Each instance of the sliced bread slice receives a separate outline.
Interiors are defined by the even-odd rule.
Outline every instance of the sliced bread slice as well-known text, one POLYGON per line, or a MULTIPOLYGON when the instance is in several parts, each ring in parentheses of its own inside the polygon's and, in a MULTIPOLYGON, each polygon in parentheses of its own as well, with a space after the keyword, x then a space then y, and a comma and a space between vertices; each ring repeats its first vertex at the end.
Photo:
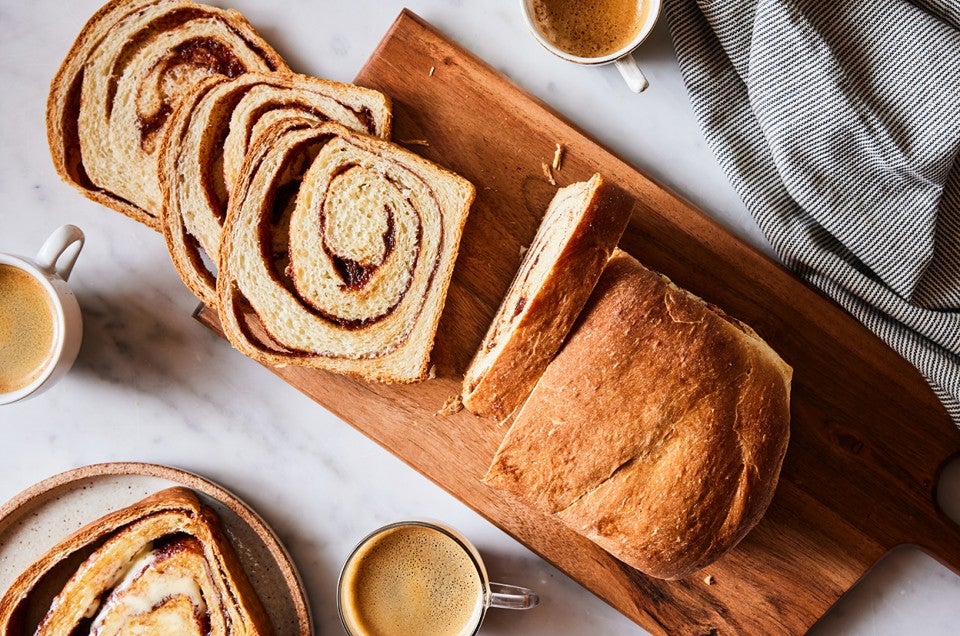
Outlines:
POLYGON ((154 494, 134 504, 99 518, 58 543, 24 571, 0 600, 0 634, 22 633, 15 626, 29 603, 35 603, 33 591, 48 589, 69 563, 75 570, 65 584, 50 591, 56 594, 35 632, 39 636, 85 633, 110 634, 158 633, 173 634, 206 634, 228 636, 266 636, 273 633, 272 626, 214 512, 187 488, 173 487, 154 494))
POLYGON ((462 402, 474 414, 505 418, 520 406, 558 350, 590 294, 605 265, 626 227, 633 205, 632 199, 622 190, 595 174, 590 180, 569 185, 559 190, 549 205, 538 231, 481 345, 466 372, 462 389, 462 402))
POLYGON ((294 123, 289 120, 275 124, 251 147, 232 196, 222 237, 217 286, 219 315, 225 334, 238 350, 266 364, 311 366, 382 382, 413 382, 426 378, 430 353, 452 273, 462 231, 475 190, 468 181, 390 143, 331 124, 294 123), (292 194, 284 180, 290 166, 320 146, 296 192, 295 202, 286 222, 282 202, 292 194), (289 236, 288 263, 278 264, 271 251, 276 234, 289 236))
MULTIPOLYGON (((221 227, 226 215, 228 195, 237 177, 247 150, 262 132, 280 120, 291 118, 318 122, 334 121, 354 130, 389 139, 392 119, 390 99, 377 91, 301 75, 282 73, 247 73, 234 78, 215 76, 202 81, 184 99, 172 116, 161 144, 159 174, 163 203, 161 214, 164 235, 173 261, 182 279, 195 295, 211 307, 216 301, 216 279, 198 252, 198 245, 215 264, 218 258, 221 227)), ((293 166, 289 179, 301 178, 304 166, 293 166)))
POLYGON ((200 80, 211 75, 235 76, 245 72, 289 70, 281 58, 254 30, 241 14, 183 0, 114 0, 103 7, 87 22, 53 80, 47 103, 47 133, 53 161, 61 177, 90 198, 159 230, 160 190, 157 174, 157 155, 162 135, 170 116, 186 93, 200 80))

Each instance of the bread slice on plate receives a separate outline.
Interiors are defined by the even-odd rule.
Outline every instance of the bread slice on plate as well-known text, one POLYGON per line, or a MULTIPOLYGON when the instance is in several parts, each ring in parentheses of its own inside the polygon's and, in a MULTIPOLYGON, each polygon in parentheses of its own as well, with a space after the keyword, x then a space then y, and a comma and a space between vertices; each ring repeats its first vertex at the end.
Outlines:
POLYGON ((336 125, 286 120, 266 131, 249 151, 231 200, 222 236, 217 285, 219 317, 226 336, 237 349, 265 364, 309 366, 383 382, 415 382, 426 378, 436 330, 449 285, 463 227, 476 190, 468 181, 398 146, 336 125), (286 184, 285 177, 290 167, 308 155, 309 167, 300 183, 286 184))
POLYGON ((61 177, 90 198, 159 230, 160 190, 157 174, 157 152, 171 113, 198 81, 211 75, 235 76, 248 71, 288 71, 285 62, 254 30, 241 14, 184 0, 114 0, 103 7, 87 22, 52 82, 47 104, 47 132, 53 162, 61 177))
POLYGON ((624 562, 652 576, 672 579, 684 577, 714 561, 735 545, 757 524, 773 497, 789 437, 789 401, 792 370, 752 329, 646 268, 620 250, 610 260, 576 326, 518 414, 496 454, 484 481, 559 519, 624 562))
POLYGON ((608 259, 626 228, 634 202, 624 191, 595 174, 590 180, 565 186, 556 193, 508 291, 465 375, 462 390, 462 400, 465 407, 475 414, 503 418, 514 412, 522 403, 556 353, 587 300, 608 259))
POLYGON ((0 634, 11 635, 26 633, 21 609, 32 592, 47 584, 47 574, 67 563, 77 562, 73 573, 54 598, 34 633, 38 636, 57 636, 82 632, 99 634, 268 635, 274 632, 257 596, 251 586, 234 551, 219 526, 219 518, 188 489, 177 486, 157 493, 139 502, 98 519, 57 544, 19 576, 0 601, 0 634))
MULTIPOLYGON (((214 264, 218 260, 220 235, 227 208, 227 198, 238 175, 247 150, 262 132, 278 121, 288 118, 308 119, 317 122, 334 121, 354 130, 385 138, 390 136, 392 113, 389 98, 374 90, 290 73, 246 73, 233 78, 215 75, 202 81, 185 97, 172 115, 161 145, 159 165, 159 178, 163 201, 161 216, 164 235, 173 261, 183 280, 195 295, 211 307, 216 301, 215 277, 204 262, 199 250, 203 250, 214 264)), ((290 180, 301 178, 304 166, 292 166, 290 180)))

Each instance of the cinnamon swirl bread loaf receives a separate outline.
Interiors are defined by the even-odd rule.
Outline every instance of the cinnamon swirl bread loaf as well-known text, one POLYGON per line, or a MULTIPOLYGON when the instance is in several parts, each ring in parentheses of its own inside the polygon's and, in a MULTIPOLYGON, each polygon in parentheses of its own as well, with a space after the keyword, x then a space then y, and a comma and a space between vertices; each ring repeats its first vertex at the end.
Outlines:
MULTIPOLYGON (((216 301, 215 280, 198 251, 198 244, 215 264, 218 258, 221 227, 226 214, 227 200, 248 148, 262 132, 278 121, 291 117, 319 122, 334 121, 354 130, 389 139, 391 123, 390 100, 379 92, 354 86, 293 74, 246 73, 235 78, 216 76, 202 81, 186 96, 172 116, 161 146, 159 172, 163 203, 161 215, 164 235, 172 258, 181 277, 194 294, 211 307, 216 301)), ((300 178, 304 166, 293 167, 291 178, 300 178)))
POLYGON ((160 634, 233 636, 273 634, 272 627, 232 548, 221 531, 215 513, 201 503, 192 491, 178 487, 161 491, 133 505, 100 518, 59 543, 21 574, 0 601, 0 635, 19 636, 29 631, 39 636, 87 633, 108 636, 124 634, 160 634), (56 595, 36 629, 26 623, 24 609, 39 588, 50 585, 51 572, 73 562, 91 549, 56 595))
POLYGON ((244 72, 288 70, 284 62, 237 11, 219 9, 183 0, 113 0, 97 12, 86 24, 62 64, 52 84, 47 105, 47 133, 53 159, 60 176, 89 197, 159 230, 160 191, 157 174, 157 152, 171 113, 199 80, 211 75, 237 76, 244 72))
POLYGON ((629 565, 657 578, 681 578, 709 564, 738 543, 759 520, 773 497, 789 436, 789 398, 792 370, 753 330, 646 268, 620 250, 610 260, 570 336, 527 399, 496 454, 484 481, 552 515, 629 565))
POLYGON ((339 125, 290 120, 275 124, 252 144, 231 198, 221 241, 217 286, 220 320, 227 338, 243 353, 271 365, 306 365, 384 382, 411 382, 426 378, 430 353, 474 189, 468 181, 386 141, 350 131, 339 125), (290 167, 316 152, 301 182, 284 185, 290 167), (277 245, 288 245, 287 254, 277 253, 277 245))
POLYGON ((462 404, 473 413, 504 418, 519 407, 556 353, 590 294, 608 259, 624 231, 632 208, 632 201, 626 193, 596 174, 587 182, 575 183, 560 189, 554 197, 510 287, 481 345, 466 372, 462 390, 462 404))

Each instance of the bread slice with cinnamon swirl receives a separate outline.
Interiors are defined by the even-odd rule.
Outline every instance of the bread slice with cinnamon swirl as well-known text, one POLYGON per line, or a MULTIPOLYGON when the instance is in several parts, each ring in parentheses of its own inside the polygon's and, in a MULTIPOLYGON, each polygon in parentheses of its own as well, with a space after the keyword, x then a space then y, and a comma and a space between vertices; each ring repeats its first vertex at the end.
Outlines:
POLYGON ((162 135, 172 112, 198 81, 210 75, 236 76, 248 71, 288 71, 285 62, 254 30, 241 14, 184 0, 114 0, 103 7, 87 22, 52 82, 47 104, 47 133, 53 161, 61 177, 90 198, 159 230, 160 190, 157 173, 157 155, 162 135))
MULTIPOLYGON (((294 118, 317 122, 333 121, 357 131, 384 138, 390 137, 392 114, 389 98, 374 90, 300 75, 284 73, 247 73, 234 78, 217 76, 204 79, 184 99, 172 116, 161 146, 159 166, 159 176, 163 198, 161 217, 164 235, 173 261, 182 279, 196 296, 210 306, 216 303, 216 283, 200 253, 201 247, 214 263, 218 260, 220 235, 227 208, 227 201, 248 149, 262 132, 278 121, 294 118)), ((300 179, 303 166, 291 166, 290 180, 300 179)))
POLYGON ((270 635, 274 631, 234 551, 221 530, 217 516, 188 489, 177 486, 157 493, 139 502, 98 519, 57 544, 20 575, 0 600, 0 634, 14 636, 35 628, 21 624, 25 605, 37 602, 30 597, 49 582, 49 573, 89 551, 51 602, 34 633, 38 636, 57 636, 84 632, 106 636, 142 633, 231 636, 270 635))
POLYGON ((310 366, 382 382, 414 382, 426 378, 436 330, 450 281, 462 231, 475 191, 470 182, 396 145, 336 125, 287 120, 266 131, 251 147, 231 198, 222 237, 217 286, 220 318, 225 334, 238 350, 266 364, 310 366), (285 183, 289 168, 306 157, 310 165, 300 183, 285 183), (286 244, 286 253, 275 253, 276 247, 286 244))

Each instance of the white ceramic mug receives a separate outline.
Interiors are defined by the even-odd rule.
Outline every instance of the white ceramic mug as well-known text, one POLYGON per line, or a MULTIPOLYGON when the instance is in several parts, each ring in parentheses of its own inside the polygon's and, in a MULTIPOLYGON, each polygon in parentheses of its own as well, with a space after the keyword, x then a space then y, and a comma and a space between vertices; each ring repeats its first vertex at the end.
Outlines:
POLYGON ((550 42, 538 28, 534 15, 534 0, 520 0, 523 15, 530 31, 541 45, 556 56, 575 63, 587 65, 598 65, 614 63, 631 90, 637 93, 644 91, 649 85, 648 81, 633 56, 633 52, 651 33, 658 19, 661 9, 662 0, 638 0, 638 4, 645 3, 649 8, 644 23, 634 38, 627 45, 616 51, 607 55, 598 57, 580 57, 563 51, 550 42))
POLYGON ((0 393, 0 405, 15 402, 38 394, 54 385, 71 368, 78 354, 82 337, 82 318, 78 302, 67 281, 84 243, 84 233, 74 225, 64 225, 53 232, 44 243, 34 259, 30 259, 8 254, 0 254, 0 263, 18 268, 38 281, 47 294, 53 311, 53 351, 41 373, 29 384, 17 390, 0 393))
POLYGON ((345 575, 354 560, 365 546, 386 532, 407 527, 419 527, 434 530, 453 540, 469 559, 480 581, 480 595, 477 600, 477 609, 469 623, 464 625, 461 634, 476 635, 489 608, 497 608, 523 610, 532 608, 539 604, 539 596, 534 592, 526 588, 491 582, 479 553, 473 544, 457 531, 442 523, 424 520, 412 520, 393 523, 379 528, 368 535, 355 547, 343 566, 338 583, 338 609, 342 625, 349 636, 363 636, 351 626, 351 621, 346 617, 342 601, 344 592, 345 575))

